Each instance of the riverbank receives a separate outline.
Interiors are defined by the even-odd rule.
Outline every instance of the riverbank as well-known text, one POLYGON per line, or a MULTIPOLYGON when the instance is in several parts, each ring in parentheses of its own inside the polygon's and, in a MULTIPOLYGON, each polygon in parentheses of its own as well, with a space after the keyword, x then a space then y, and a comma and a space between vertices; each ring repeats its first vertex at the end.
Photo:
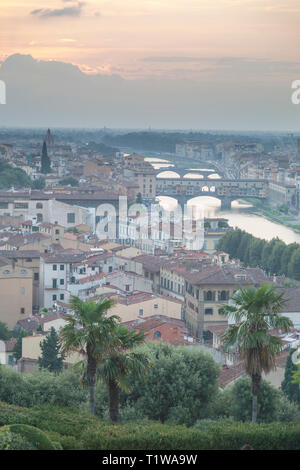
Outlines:
POLYGON ((256 215, 265 217, 266 219, 292 229, 297 233, 300 233, 300 217, 296 216, 280 211, 278 208, 264 205, 260 200, 256 199, 248 199, 246 198, 242 200, 253 205, 246 210, 251 213, 256 215))

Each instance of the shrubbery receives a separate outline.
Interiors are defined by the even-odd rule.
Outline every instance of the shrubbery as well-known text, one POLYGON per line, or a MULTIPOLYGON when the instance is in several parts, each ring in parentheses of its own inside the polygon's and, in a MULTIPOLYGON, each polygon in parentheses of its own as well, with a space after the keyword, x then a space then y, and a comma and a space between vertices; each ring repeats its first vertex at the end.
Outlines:
POLYGON ((57 442, 56 446, 48 437, 44 432, 37 428, 23 424, 13 424, 11 425, 7 425, 0 428, 0 437, 2 433, 9 433, 15 435, 21 436, 22 439, 24 439, 24 444, 26 445, 33 446, 34 449, 39 450, 60 450, 63 448, 57 442))
POLYGON ((45 371, 34 374, 20 374, 7 367, 0 367, 0 401, 21 406, 29 407, 46 403, 61 406, 76 406, 87 400, 87 391, 83 389, 80 383, 79 376, 74 369, 67 370, 58 375, 45 371))
POLYGON ((163 343, 148 343, 139 349, 147 354, 154 365, 143 379, 134 377, 131 379, 132 393, 127 396, 123 394, 123 404, 132 405, 139 415, 143 415, 149 418, 163 422, 170 421, 174 423, 192 425, 196 420, 207 416, 207 407, 217 394, 218 386, 219 367, 210 355, 197 348, 174 347, 163 343))
MULTIPOLYGON (((210 421, 206 420, 199 423, 193 428, 179 425, 171 425, 147 421, 117 425, 110 425, 95 417, 67 409, 52 407, 42 407, 27 409, 0 403, 0 425, 7 424, 14 420, 19 423, 37 427, 42 430, 55 448, 72 449, 107 450, 205 450, 239 449, 246 443, 258 450, 266 449, 279 450, 300 450, 300 424, 280 423, 275 422, 266 424, 233 422, 229 420, 210 421)), ((21 446, 28 445, 22 441, 21 446)))

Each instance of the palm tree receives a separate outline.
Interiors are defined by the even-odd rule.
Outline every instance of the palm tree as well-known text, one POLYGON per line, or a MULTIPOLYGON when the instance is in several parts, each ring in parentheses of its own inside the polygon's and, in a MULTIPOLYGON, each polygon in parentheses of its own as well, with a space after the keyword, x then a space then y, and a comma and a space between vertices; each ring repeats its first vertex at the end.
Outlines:
POLYGON ((145 339, 144 333, 139 333, 135 331, 129 331, 124 325, 116 325, 115 334, 108 350, 107 356, 104 359, 99 370, 99 376, 103 382, 107 384, 109 391, 109 403, 110 419, 112 423, 117 423, 119 415, 119 393, 121 388, 125 392, 129 393, 131 389, 129 378, 132 375, 141 375, 147 371, 150 366, 149 358, 144 353, 133 350, 137 346, 143 343, 145 339))
POLYGON ((223 335, 222 340, 225 351, 236 347, 244 361, 246 373, 250 376, 252 384, 252 421, 255 422, 257 418, 257 397, 260 387, 262 373, 268 373, 276 368, 275 361, 282 348, 282 341, 276 336, 272 335, 270 330, 278 330, 287 331, 294 326, 289 318, 280 315, 286 300, 283 299, 284 292, 278 293, 273 285, 263 284, 257 290, 252 287, 246 289, 241 287, 232 297, 232 302, 223 307, 222 313, 230 317, 234 320, 234 324, 229 326, 223 335))
POLYGON ((93 301, 82 301, 79 297, 71 296, 70 301, 70 306, 74 313, 73 315, 68 315, 67 320, 67 324, 62 329, 60 334, 63 353, 78 352, 85 357, 86 374, 90 397, 90 410, 93 415, 95 413, 94 400, 94 389, 96 381, 96 374, 97 368, 104 356, 109 344, 113 339, 116 322, 119 318, 114 315, 107 317, 106 313, 115 303, 111 300, 101 297, 97 303, 93 301))

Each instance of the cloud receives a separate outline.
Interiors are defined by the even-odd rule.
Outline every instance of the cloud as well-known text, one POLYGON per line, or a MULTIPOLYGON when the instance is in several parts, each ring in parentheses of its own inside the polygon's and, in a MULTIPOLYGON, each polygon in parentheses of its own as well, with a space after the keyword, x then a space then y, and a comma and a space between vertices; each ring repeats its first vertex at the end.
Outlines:
MULTIPOLYGON (((30 14, 36 16, 40 18, 65 17, 77 17, 81 16, 82 10, 85 4, 85 2, 79 2, 75 5, 56 9, 52 9, 46 8, 32 10, 30 14)), ((69 2, 71 0, 62 0, 65 2, 69 2)))

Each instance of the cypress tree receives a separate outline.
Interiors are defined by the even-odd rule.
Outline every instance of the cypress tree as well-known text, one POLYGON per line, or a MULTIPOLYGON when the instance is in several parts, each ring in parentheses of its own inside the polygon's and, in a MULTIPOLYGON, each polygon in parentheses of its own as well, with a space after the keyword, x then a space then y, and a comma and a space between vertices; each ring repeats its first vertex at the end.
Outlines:
POLYGON ((60 372, 63 367, 63 362, 65 357, 61 350, 61 346, 58 335, 53 327, 52 327, 47 337, 40 343, 42 354, 38 359, 39 367, 40 369, 44 368, 49 370, 51 372, 60 372))
POLYGON ((292 359, 292 355, 296 350, 297 349, 292 349, 287 359, 285 369, 285 375, 281 385, 282 390, 289 400, 294 402, 300 405, 300 388, 299 384, 293 383, 292 383, 294 371, 295 372, 298 370, 297 365, 293 363, 292 359))
POLYGON ((49 173, 51 170, 51 163, 50 159, 48 155, 46 142, 44 141, 42 150, 41 167, 41 172, 44 174, 49 173))

